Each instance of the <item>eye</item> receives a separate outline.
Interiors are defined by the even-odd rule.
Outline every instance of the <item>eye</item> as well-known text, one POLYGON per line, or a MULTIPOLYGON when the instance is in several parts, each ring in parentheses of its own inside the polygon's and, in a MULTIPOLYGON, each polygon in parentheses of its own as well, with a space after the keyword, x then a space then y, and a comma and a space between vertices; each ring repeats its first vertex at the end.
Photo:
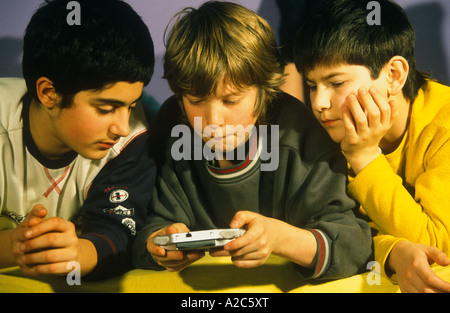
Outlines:
POLYGON ((316 91, 317 87, 316 85, 312 84, 307 84, 309 90, 312 91, 316 91))
POLYGON ((227 99, 223 101, 225 105, 226 104, 229 105, 234 105, 238 103, 239 103, 240 99, 233 100, 229 99, 227 99))
POLYGON ((98 113, 102 115, 106 115, 111 114, 115 112, 115 108, 109 110, 98 108, 97 109, 98 113))
POLYGON ((331 84, 334 88, 338 88, 342 86, 345 82, 346 81, 340 81, 336 82, 332 82, 331 84))
POLYGON ((195 98, 196 99, 188 98, 187 98, 190 104, 192 105, 196 105, 200 104, 204 101, 203 99, 199 99, 195 98))

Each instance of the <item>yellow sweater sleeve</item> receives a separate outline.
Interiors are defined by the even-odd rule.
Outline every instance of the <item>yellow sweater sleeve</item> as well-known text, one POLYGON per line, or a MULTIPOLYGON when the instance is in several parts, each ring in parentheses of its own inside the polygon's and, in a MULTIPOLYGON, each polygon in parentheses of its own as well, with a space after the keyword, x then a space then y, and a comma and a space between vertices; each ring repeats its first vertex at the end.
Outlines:
POLYGON ((450 227, 450 211, 448 207, 450 191, 450 140, 440 144, 435 143, 434 152, 421 163, 427 169, 416 178, 415 186, 404 186, 402 178, 394 173, 384 155, 380 156, 370 164, 349 183, 349 194, 359 201, 368 215, 383 233, 415 242, 435 246, 447 253, 450 251, 449 235, 450 227))
POLYGON ((394 245, 402 238, 408 241, 435 246, 450 256, 450 99, 450 88, 446 86, 430 81, 425 89, 421 89, 412 107, 410 122, 401 144, 394 152, 388 155, 381 155, 371 163, 349 182, 348 189, 349 194, 360 203, 363 209, 383 235, 374 238, 375 257, 384 267, 385 262, 394 245))
POLYGON ((393 248, 397 243, 403 239, 389 235, 377 234, 373 239, 374 247, 375 261, 381 264, 381 268, 382 274, 388 277, 396 283, 396 275, 391 275, 392 273, 386 271, 388 268, 387 260, 388 262, 388 257, 393 248))

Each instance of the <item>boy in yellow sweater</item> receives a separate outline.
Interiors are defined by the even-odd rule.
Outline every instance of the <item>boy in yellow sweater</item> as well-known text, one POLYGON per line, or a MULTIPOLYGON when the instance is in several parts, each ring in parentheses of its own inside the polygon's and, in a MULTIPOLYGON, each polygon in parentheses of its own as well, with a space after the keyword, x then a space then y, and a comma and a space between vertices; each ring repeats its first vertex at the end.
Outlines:
POLYGON ((317 119, 335 142, 339 143, 354 176, 348 187, 350 195, 359 201, 364 211, 374 223, 379 232, 374 238, 375 259, 381 263, 383 272, 388 275, 396 274, 401 290, 405 292, 450 292, 450 284, 436 276, 428 264, 436 263, 443 266, 450 265, 447 255, 450 251, 450 211, 448 207, 450 188, 450 88, 430 80, 422 73, 416 70, 414 51, 415 34, 406 14, 399 6, 391 1, 327 0, 302 27, 298 35, 294 50, 296 65, 308 84, 312 109, 317 119))

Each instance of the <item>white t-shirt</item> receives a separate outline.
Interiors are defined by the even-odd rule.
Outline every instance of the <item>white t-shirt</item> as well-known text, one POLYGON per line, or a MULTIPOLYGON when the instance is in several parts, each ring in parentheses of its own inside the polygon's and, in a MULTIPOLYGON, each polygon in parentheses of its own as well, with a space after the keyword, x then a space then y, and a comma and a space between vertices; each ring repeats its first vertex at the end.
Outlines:
POLYGON ((0 230, 12 229, 16 227, 32 209, 37 204, 43 204, 48 211, 48 217, 57 216, 68 220, 77 213, 86 198, 90 186, 93 180, 106 163, 117 156, 129 142, 147 130, 147 124, 144 113, 140 104, 134 109, 130 120, 130 135, 121 139, 108 153, 106 157, 100 160, 90 160, 76 154, 69 155, 65 160, 51 161, 41 155, 34 144, 30 133, 27 114, 29 103, 24 105, 24 100, 27 90, 24 80, 17 78, 0 78, 0 230))

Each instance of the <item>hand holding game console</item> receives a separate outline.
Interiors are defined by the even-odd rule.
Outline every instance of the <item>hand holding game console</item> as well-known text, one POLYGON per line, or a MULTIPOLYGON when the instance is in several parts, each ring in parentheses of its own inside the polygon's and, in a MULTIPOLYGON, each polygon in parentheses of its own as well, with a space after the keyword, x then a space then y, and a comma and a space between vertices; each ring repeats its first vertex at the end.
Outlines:
POLYGON ((221 250, 210 252, 210 256, 231 256, 234 265, 240 268, 251 268, 263 265, 272 254, 279 256, 305 267, 313 268, 316 262, 317 246, 316 240, 311 232, 304 229, 298 228, 278 219, 272 218, 250 211, 240 211, 235 214, 229 226, 235 228, 246 228, 246 234, 226 244, 221 250))
POLYGON ((189 232, 189 230, 185 224, 181 223, 176 223, 161 229, 152 234, 149 238, 147 242, 147 249, 151 254, 154 259, 158 262, 158 264, 164 267, 169 271, 173 272, 182 270, 194 262, 202 258, 205 254, 202 250, 189 250, 185 251, 177 250, 167 250, 162 247, 155 244, 153 239, 157 236, 163 236, 180 233, 189 232))
POLYGON ((237 228, 245 227, 247 231, 245 235, 225 245, 222 250, 215 251, 210 253, 213 257, 227 256, 231 256, 234 265, 241 268, 250 268, 259 266, 265 263, 269 257, 280 245, 278 240, 282 240, 283 228, 286 224, 280 220, 269 218, 257 213, 249 211, 240 211, 235 214, 230 224, 230 227, 237 228))
POLYGON ((222 247, 232 240, 241 236, 245 233, 245 229, 233 228, 228 229, 215 229, 187 232, 156 236, 154 239, 154 243, 159 246, 164 248, 166 250, 203 250, 207 251, 211 249, 222 247))
POLYGON ((230 256, 234 265, 241 268, 251 268, 263 265, 272 253, 305 267, 313 268, 316 262, 317 244, 313 234, 309 231, 295 227, 278 219, 270 218, 251 211, 238 211, 230 223, 230 229, 209 230, 197 232, 190 232, 186 225, 181 223, 173 224, 152 234, 147 241, 147 249, 158 263, 170 271, 180 271, 204 256, 204 250, 209 250, 210 255, 214 257, 230 256), (177 247, 176 241, 182 244, 177 247), (293 247, 301 247, 301 249, 293 249, 293 247), (154 242, 155 238, 158 245, 154 242))

